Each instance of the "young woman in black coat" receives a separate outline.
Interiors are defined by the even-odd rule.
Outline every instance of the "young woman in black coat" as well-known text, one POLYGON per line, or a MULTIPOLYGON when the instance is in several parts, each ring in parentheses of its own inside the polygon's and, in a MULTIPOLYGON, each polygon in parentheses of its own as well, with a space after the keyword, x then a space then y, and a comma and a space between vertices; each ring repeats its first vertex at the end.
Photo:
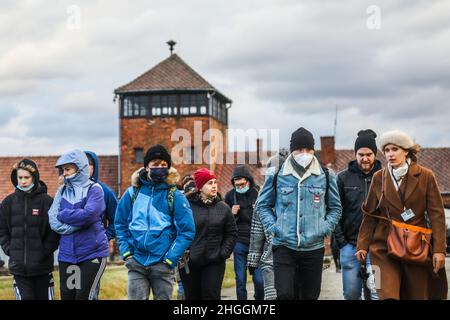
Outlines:
POLYGON ((11 175, 11 180, 16 190, 4 199, 0 208, 0 244, 5 254, 9 256, 9 262, 8 267, 9 271, 14 277, 13 287, 17 300, 52 300, 54 291, 52 271, 54 267, 53 253, 59 246, 59 236, 49 228, 48 212, 53 200, 47 193, 47 188, 44 182, 40 181, 38 168, 34 162, 25 158, 14 166, 11 175))
POLYGON ((188 267, 182 268, 180 272, 181 277, 185 291, 186 300, 221 300, 221 289, 225 271, 226 261, 233 251, 237 236, 237 230, 236 223, 230 208, 221 198, 217 191, 217 184, 216 177, 208 170, 203 168, 195 171, 194 178, 197 191, 188 197, 194 217, 196 232, 194 240, 190 248, 188 267))

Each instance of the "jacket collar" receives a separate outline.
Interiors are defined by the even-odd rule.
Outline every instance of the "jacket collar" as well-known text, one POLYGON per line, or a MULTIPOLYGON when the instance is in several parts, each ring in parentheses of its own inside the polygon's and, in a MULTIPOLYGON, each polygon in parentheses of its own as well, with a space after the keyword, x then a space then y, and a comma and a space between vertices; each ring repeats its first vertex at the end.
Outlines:
MULTIPOLYGON (((400 189, 405 195, 405 202, 406 204, 411 196, 416 189, 419 182, 419 177, 422 171, 421 167, 415 162, 411 162, 410 168, 406 177, 406 181, 400 185, 400 189)), ((397 209, 401 212, 405 211, 401 200, 399 192, 396 189, 393 182, 388 168, 386 168, 384 174, 384 191, 386 199, 397 209)))
POLYGON ((131 185, 134 187, 138 187, 142 185, 142 184, 151 186, 152 185, 156 186, 160 186, 166 189, 168 185, 175 185, 179 179, 181 177, 180 176, 177 170, 173 167, 172 166, 169 170, 168 175, 165 181, 165 183, 154 184, 153 182, 149 181, 144 178, 147 174, 144 168, 141 168, 137 170, 132 174, 131 179, 131 185))
POLYGON ((284 176, 288 175, 292 175, 302 182, 308 178, 309 176, 314 175, 318 176, 322 174, 320 165, 318 160, 314 155, 312 162, 310 166, 303 176, 304 177, 300 177, 293 167, 290 161, 292 157, 292 154, 288 156, 288 157, 284 163, 284 168, 282 174, 284 176))

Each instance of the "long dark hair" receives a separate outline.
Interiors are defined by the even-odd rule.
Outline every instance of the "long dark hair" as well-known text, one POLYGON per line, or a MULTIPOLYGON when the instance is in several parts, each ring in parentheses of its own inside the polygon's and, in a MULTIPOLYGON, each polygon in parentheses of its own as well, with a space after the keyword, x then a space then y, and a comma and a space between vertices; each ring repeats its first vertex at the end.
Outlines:
POLYGON ((420 145, 416 144, 410 148, 406 150, 408 152, 407 157, 411 159, 412 161, 417 163, 417 155, 420 151, 421 149, 420 145))

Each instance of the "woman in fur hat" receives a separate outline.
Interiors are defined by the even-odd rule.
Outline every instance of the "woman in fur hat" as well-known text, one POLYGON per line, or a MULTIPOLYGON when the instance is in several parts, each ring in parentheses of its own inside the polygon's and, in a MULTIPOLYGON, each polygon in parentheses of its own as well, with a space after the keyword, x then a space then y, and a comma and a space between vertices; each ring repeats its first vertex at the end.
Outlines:
POLYGON ((364 218, 359 231, 356 256, 360 260, 364 260, 369 249, 373 266, 379 270, 377 289, 380 299, 447 299, 447 283, 445 269, 445 250, 446 246, 445 231, 445 216, 443 202, 435 177, 432 171, 418 164, 417 157, 420 147, 414 143, 410 136, 403 132, 395 130, 382 135, 378 144, 385 156, 388 164, 387 168, 379 171, 374 175, 366 202, 363 206, 364 218), (431 258, 428 264, 416 264, 388 256, 387 239, 391 224, 390 219, 399 222, 425 228, 430 227, 426 220, 430 222, 432 230, 432 241, 431 258))

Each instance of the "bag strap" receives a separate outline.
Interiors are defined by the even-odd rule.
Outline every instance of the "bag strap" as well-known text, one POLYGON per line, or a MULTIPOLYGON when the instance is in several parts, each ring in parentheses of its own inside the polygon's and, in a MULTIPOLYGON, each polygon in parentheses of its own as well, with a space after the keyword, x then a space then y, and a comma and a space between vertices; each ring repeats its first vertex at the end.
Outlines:
POLYGON ((379 210, 382 201, 384 197, 384 188, 385 170, 387 169, 382 169, 382 174, 381 191, 381 195, 376 208, 370 213, 365 213, 365 215, 382 220, 388 221, 390 224, 392 221, 389 212, 388 208, 387 211, 388 218, 383 217, 379 215, 374 215, 373 213, 378 210, 379 210))
MULTIPOLYGON (((393 219, 392 219, 390 215, 390 211, 387 205, 386 208, 387 218, 377 215, 373 215, 373 212, 377 211, 379 208, 383 199, 384 195, 384 188, 386 168, 382 169, 382 185, 381 187, 382 191, 380 199, 375 210, 370 213, 364 213, 367 215, 378 219, 385 220, 392 224, 393 224, 397 221, 393 219)), ((428 229, 432 230, 431 223, 427 210, 426 210, 424 214, 427 226, 427 230, 428 229)), ((401 222, 396 222, 399 223, 403 223, 401 222)))

